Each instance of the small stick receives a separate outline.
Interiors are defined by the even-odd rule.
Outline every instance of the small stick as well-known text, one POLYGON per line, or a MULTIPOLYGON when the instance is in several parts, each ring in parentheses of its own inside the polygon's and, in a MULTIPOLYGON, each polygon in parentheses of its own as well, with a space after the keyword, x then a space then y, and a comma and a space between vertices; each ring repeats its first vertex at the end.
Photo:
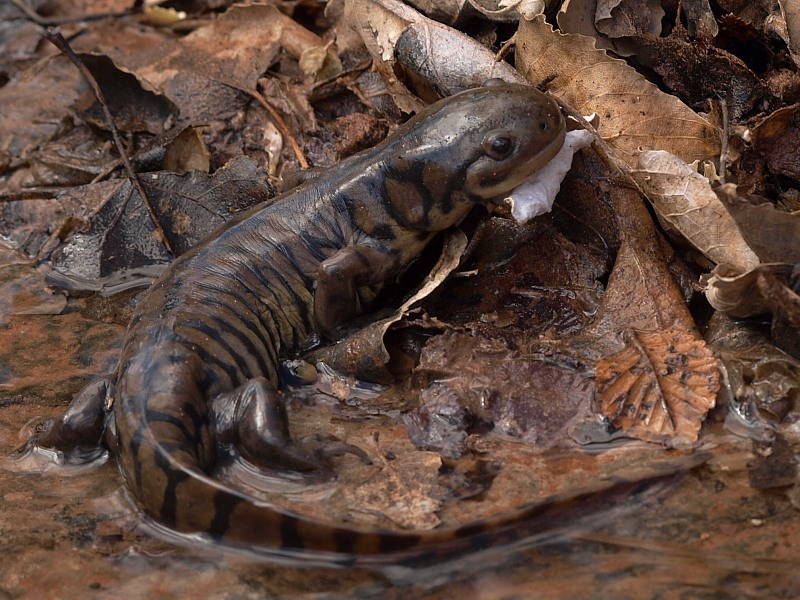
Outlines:
POLYGON ((722 115, 722 130, 720 156, 719 183, 724 185, 726 177, 728 141, 728 135, 729 117, 727 103, 725 99, 720 97, 718 101, 722 115))
POLYGON ((302 170, 309 170, 309 165, 296 139, 285 122, 280 115, 256 89, 247 88, 243 90, 253 98, 266 109, 271 118, 281 133, 289 142, 302 170))
POLYGON ((77 56, 57 29, 48 29, 45 34, 46 39, 55 45, 80 71, 92 88, 98 101, 102 107, 104 115, 109 125, 117 149, 133 185, 139 194, 154 225, 157 234, 168 253, 174 255, 173 251, 163 230, 157 218, 147 195, 133 168, 113 119, 105 97, 99 85, 83 61, 77 56))

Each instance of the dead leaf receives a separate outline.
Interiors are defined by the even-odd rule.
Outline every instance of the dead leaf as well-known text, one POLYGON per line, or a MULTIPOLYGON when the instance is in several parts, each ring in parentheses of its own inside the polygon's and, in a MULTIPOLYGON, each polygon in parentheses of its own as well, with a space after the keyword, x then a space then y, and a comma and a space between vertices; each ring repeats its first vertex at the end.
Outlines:
MULTIPOLYGON (((166 127, 178 114, 178 108, 165 97, 143 88, 140 82, 130 73, 120 70, 107 56, 95 54, 84 53, 79 56, 101 87, 118 130, 132 132, 146 132, 154 134, 163 134, 166 127)), ((87 92, 75 107, 84 119, 105 131, 109 128, 101 107, 93 93, 87 92)))
POLYGON ((651 33, 657 36, 661 31, 661 23, 664 13, 659 0, 596 0, 595 25, 599 32, 611 38, 627 37, 644 33, 651 33))
POLYGON ((731 120, 738 120, 744 115, 751 113, 759 100, 766 94, 766 88, 756 74, 739 58, 721 48, 686 39, 685 32, 678 30, 666 37, 640 36, 635 39, 636 56, 639 64, 656 72, 661 78, 666 88, 691 106, 706 106, 707 101, 721 99, 725 101, 731 120))
MULTIPOLYGON (((694 331, 694 320, 672 275, 662 249, 670 246, 662 243, 642 199, 636 191, 619 187, 610 187, 608 191, 614 208, 621 244, 606 289, 602 305, 594 321, 572 340, 572 345, 580 348, 589 356, 598 358, 620 350, 624 343, 620 338, 626 330, 655 331, 672 329, 694 331)), ((602 190, 607 184, 599 182, 602 190)))
POLYGON ((726 265, 737 271, 742 272, 753 268, 759 264, 759 258, 744 240, 736 222, 712 189, 709 181, 679 158, 669 153, 661 151, 640 152, 637 169, 630 172, 646 193, 662 222, 679 233, 714 263, 726 265))
POLYGON ((687 29, 691 38, 702 35, 713 37, 718 34, 719 28, 713 12, 709 4, 709 0, 682 0, 681 7, 685 10, 687 22, 687 29))
MULTIPOLYGON (((78 233, 54 253, 52 263, 61 275, 72 279, 76 286, 82 282, 92 290, 98 281, 131 269, 168 263, 171 259, 155 236, 151 220, 129 180, 77 188, 65 194, 96 195, 101 198, 85 232, 78 233)), ((264 173, 258 170, 254 162, 246 157, 239 157, 210 176, 199 171, 183 176, 167 172, 144 174, 141 181, 173 249, 179 254, 185 252, 237 212, 266 200, 273 191, 264 173)))
POLYGON ((405 418, 411 440, 420 447, 439 450, 447 456, 456 457, 463 453, 466 434, 475 428, 490 426, 500 433, 520 439, 541 449, 565 442, 564 428, 581 405, 588 403, 592 395, 591 379, 572 365, 560 365, 554 360, 546 361, 511 350, 506 342, 474 332, 447 331, 430 339, 423 349, 414 375, 422 387, 417 405, 405 418))
POLYGON ((402 528, 417 530, 429 530, 440 524, 440 520, 436 513, 440 507, 442 501, 436 497, 442 494, 438 481, 438 475, 443 461, 437 453, 418 451, 405 454, 397 459, 386 463, 379 473, 372 477, 370 481, 343 493, 352 511, 376 513, 383 515, 402 528))
POLYGON ((145 88, 162 94, 180 109, 180 116, 195 125, 203 125, 244 105, 247 99, 239 90, 255 89, 258 80, 277 58, 281 48, 284 18, 275 7, 270 5, 238 5, 231 8, 216 19, 181 38, 166 38, 158 44, 142 45, 132 49, 121 50, 108 43, 101 49, 122 70, 133 73, 145 88))
POLYGON ((764 263, 786 263, 795 264, 800 263, 800 212, 790 213, 778 209, 770 202, 754 205, 747 200, 738 196, 735 185, 730 184, 719 187, 717 191, 739 228, 747 244, 764 263))
POLYGON ((716 309, 724 312, 733 317, 744 318, 762 314, 769 312, 769 305, 758 290, 758 278, 762 275, 776 276, 788 279, 793 269, 792 265, 784 264, 762 264, 757 267, 744 273, 732 272, 722 267, 717 267, 707 279, 705 293, 710 304, 716 309))
POLYGON ((517 35, 516 66, 529 81, 536 83, 553 78, 548 88, 582 114, 598 113, 601 117, 600 134, 621 156, 631 166, 635 165, 640 150, 661 149, 677 155, 686 162, 719 156, 720 134, 717 128, 690 109, 676 98, 664 93, 621 60, 610 58, 605 51, 595 49, 592 40, 581 36, 557 33, 541 16, 529 21, 522 20, 517 35))
POLYGON ((724 385, 728 388, 730 396, 729 405, 731 413, 725 421, 736 433, 763 440, 765 430, 797 410, 796 401, 800 396, 800 361, 778 350, 769 340, 762 327, 742 321, 736 321, 718 311, 709 322, 705 337, 715 354, 719 356, 725 367, 724 385))
POLYGON ((68 128, 68 119, 71 111, 70 106, 89 88, 80 74, 66 58, 59 56, 45 59, 39 69, 29 70, 22 76, 12 80, 0 87, 0 148, 15 156, 25 156, 36 148, 68 128))
POLYGON ((629 436, 648 441, 662 443, 670 447, 686 447, 697 441, 699 429, 706 414, 714 405, 720 385, 716 359, 700 338, 688 332, 671 329, 657 332, 630 332, 625 349, 599 361, 596 368, 597 397, 600 410, 612 424, 629 436))
POLYGON ((31 269, 26 274, 14 279, 7 281, 0 280, 0 327, 6 326, 12 315, 48 315, 61 314, 67 303, 66 297, 62 294, 53 292, 44 285, 44 273, 31 269))
POLYGON ((382 74, 399 107, 406 112, 417 111, 423 106, 397 78, 394 69, 401 65, 421 88, 413 90, 430 101, 460 90, 481 85, 490 78, 499 78, 511 82, 522 82, 519 75, 508 63, 496 61, 494 53, 471 38, 456 30, 426 18, 398 0, 369 0, 365 2, 346 0, 343 20, 360 33, 365 44, 375 60, 375 66, 382 74))
POLYGON ((791 57, 795 64, 800 67, 800 5, 792 0, 778 0, 782 18, 783 16, 786 36, 788 39, 788 44, 791 57))
POLYGON ((208 173, 210 169, 210 155, 200 130, 189 126, 174 140, 166 146, 163 162, 163 170, 172 171, 180 175, 192 171, 199 171, 208 173))
POLYGON ((800 112, 800 104, 795 104, 777 110, 761 121, 752 131, 752 142, 754 146, 764 157, 771 172, 791 177, 800 181, 800 158, 798 158, 797 148, 800 143, 800 128, 797 124, 797 119, 800 112))

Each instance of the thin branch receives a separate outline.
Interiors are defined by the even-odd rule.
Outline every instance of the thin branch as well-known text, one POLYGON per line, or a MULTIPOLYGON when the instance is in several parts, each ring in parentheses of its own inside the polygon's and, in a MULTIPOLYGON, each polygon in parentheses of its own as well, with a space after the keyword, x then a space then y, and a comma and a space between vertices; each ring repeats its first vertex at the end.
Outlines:
POLYGON ((243 90, 253 98, 267 110, 273 122, 280 131, 283 136, 288 140, 297 159, 300 165, 301 169, 306 170, 310 167, 296 139, 285 122, 280 115, 257 90, 248 88, 243 90))
POLYGON ((728 140, 729 114, 726 100, 720 97, 718 100, 719 105, 722 115, 722 130, 720 156, 719 177, 720 184, 724 184, 726 179, 727 160, 728 140))
POLYGON ((133 168, 113 119, 105 97, 98 83, 86 65, 75 53, 61 34, 57 29, 48 29, 45 34, 46 39, 52 43, 76 66, 92 88, 98 101, 102 108, 106 120, 110 128, 114 142, 132 183, 139 194, 155 227, 156 233, 168 253, 174 255, 173 251, 165 234, 158 220, 147 195, 133 168))

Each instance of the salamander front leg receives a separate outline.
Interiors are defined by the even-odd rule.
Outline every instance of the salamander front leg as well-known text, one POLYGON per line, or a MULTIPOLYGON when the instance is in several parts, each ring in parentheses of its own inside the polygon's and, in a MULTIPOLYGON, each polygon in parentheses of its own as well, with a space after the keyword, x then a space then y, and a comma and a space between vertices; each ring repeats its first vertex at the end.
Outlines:
POLYGON ((342 337, 343 326, 366 310, 378 287, 392 274, 396 267, 396 258, 387 252, 374 248, 362 246, 347 246, 320 264, 317 275, 314 299, 314 310, 316 322, 321 333, 329 339, 336 340, 342 337))

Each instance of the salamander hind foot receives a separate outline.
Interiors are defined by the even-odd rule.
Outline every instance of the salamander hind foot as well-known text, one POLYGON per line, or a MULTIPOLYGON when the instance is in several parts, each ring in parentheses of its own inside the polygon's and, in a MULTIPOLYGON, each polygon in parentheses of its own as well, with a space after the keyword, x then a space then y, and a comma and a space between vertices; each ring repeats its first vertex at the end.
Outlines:
POLYGON ((245 459, 259 467, 309 471, 332 474, 329 458, 346 453, 350 453, 365 459, 365 454, 360 449, 337 440, 322 436, 310 436, 299 442, 292 441, 288 428, 288 421, 283 397, 273 384, 264 377, 252 379, 232 392, 215 398, 213 403, 217 440, 222 443, 233 443, 245 459))
POLYGON ((110 400, 113 396, 114 380, 107 376, 93 381, 81 390, 74 398, 61 418, 44 420, 37 425, 34 432, 23 446, 17 449, 17 454, 23 457, 36 453, 48 456, 52 462, 60 464, 80 465, 98 461, 106 455, 107 448, 113 445, 113 414, 110 410, 110 400))

